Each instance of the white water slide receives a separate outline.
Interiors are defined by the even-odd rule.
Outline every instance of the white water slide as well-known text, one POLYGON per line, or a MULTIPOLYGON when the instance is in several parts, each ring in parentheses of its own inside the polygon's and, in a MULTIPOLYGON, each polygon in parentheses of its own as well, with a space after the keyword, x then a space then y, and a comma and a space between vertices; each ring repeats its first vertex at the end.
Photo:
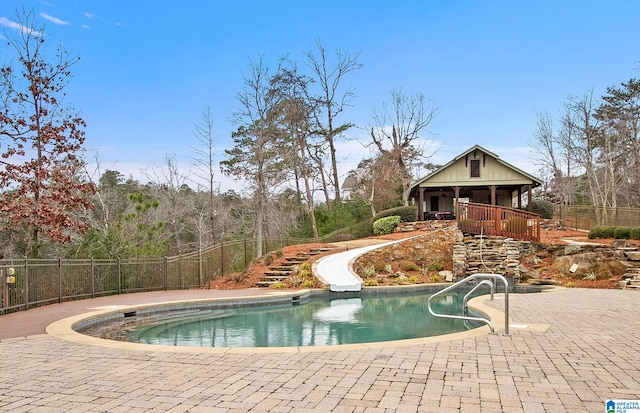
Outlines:
POLYGON ((357 257, 365 253, 401 241, 390 241, 347 250, 343 252, 329 255, 318 260, 314 265, 314 272, 324 283, 329 285, 331 291, 341 292, 350 291, 361 291, 363 280, 352 270, 353 263, 357 257))

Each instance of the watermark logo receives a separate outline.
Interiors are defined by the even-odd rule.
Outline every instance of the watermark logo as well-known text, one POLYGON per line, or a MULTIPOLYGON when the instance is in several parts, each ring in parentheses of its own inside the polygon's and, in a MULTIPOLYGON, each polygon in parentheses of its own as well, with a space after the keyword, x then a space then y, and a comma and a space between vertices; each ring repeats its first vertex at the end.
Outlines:
POLYGON ((640 413, 640 400, 607 400, 605 404, 606 408, 606 413, 640 413))

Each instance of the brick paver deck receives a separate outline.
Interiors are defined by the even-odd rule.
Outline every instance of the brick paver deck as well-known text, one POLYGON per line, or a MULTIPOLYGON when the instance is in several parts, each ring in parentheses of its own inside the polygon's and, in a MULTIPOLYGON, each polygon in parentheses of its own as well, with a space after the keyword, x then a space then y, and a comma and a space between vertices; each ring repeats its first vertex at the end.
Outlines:
MULTIPOLYGON (((510 335, 488 334, 465 339, 413 345, 385 345, 368 348, 333 348, 311 352, 261 353, 252 351, 215 354, 143 351, 83 345, 46 335, 34 318, 50 320, 76 314, 86 308, 132 300, 151 301, 158 298, 158 293, 104 298, 62 304, 0 317, 0 392, 0 412, 404 412, 604 412, 606 399, 640 399, 640 291, 563 289, 557 292, 510 296, 513 323, 549 324, 547 331, 513 328, 510 335)), ((241 292, 207 292, 211 294, 247 294, 260 292, 253 290, 241 292)))

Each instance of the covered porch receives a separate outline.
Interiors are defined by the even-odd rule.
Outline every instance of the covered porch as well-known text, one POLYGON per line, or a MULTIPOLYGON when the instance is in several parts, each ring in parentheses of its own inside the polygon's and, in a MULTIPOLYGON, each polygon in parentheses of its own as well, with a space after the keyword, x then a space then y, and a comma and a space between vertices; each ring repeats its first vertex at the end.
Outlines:
POLYGON ((418 218, 421 221, 434 218, 438 213, 447 212, 457 215, 457 206, 460 202, 465 203, 476 203, 522 209, 523 207, 523 199, 526 199, 527 210, 531 212, 532 200, 532 184, 519 185, 457 186, 423 186, 414 188, 414 197, 417 206, 418 218))

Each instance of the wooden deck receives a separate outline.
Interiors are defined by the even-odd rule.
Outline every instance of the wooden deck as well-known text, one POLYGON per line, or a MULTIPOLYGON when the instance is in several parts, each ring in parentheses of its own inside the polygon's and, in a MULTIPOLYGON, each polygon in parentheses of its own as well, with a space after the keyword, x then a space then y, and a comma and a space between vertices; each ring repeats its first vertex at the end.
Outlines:
POLYGON ((481 234, 492 236, 502 236, 516 239, 540 242, 540 215, 522 210, 500 206, 474 203, 459 203, 457 209, 458 228, 464 233, 472 234, 476 235, 481 234))

